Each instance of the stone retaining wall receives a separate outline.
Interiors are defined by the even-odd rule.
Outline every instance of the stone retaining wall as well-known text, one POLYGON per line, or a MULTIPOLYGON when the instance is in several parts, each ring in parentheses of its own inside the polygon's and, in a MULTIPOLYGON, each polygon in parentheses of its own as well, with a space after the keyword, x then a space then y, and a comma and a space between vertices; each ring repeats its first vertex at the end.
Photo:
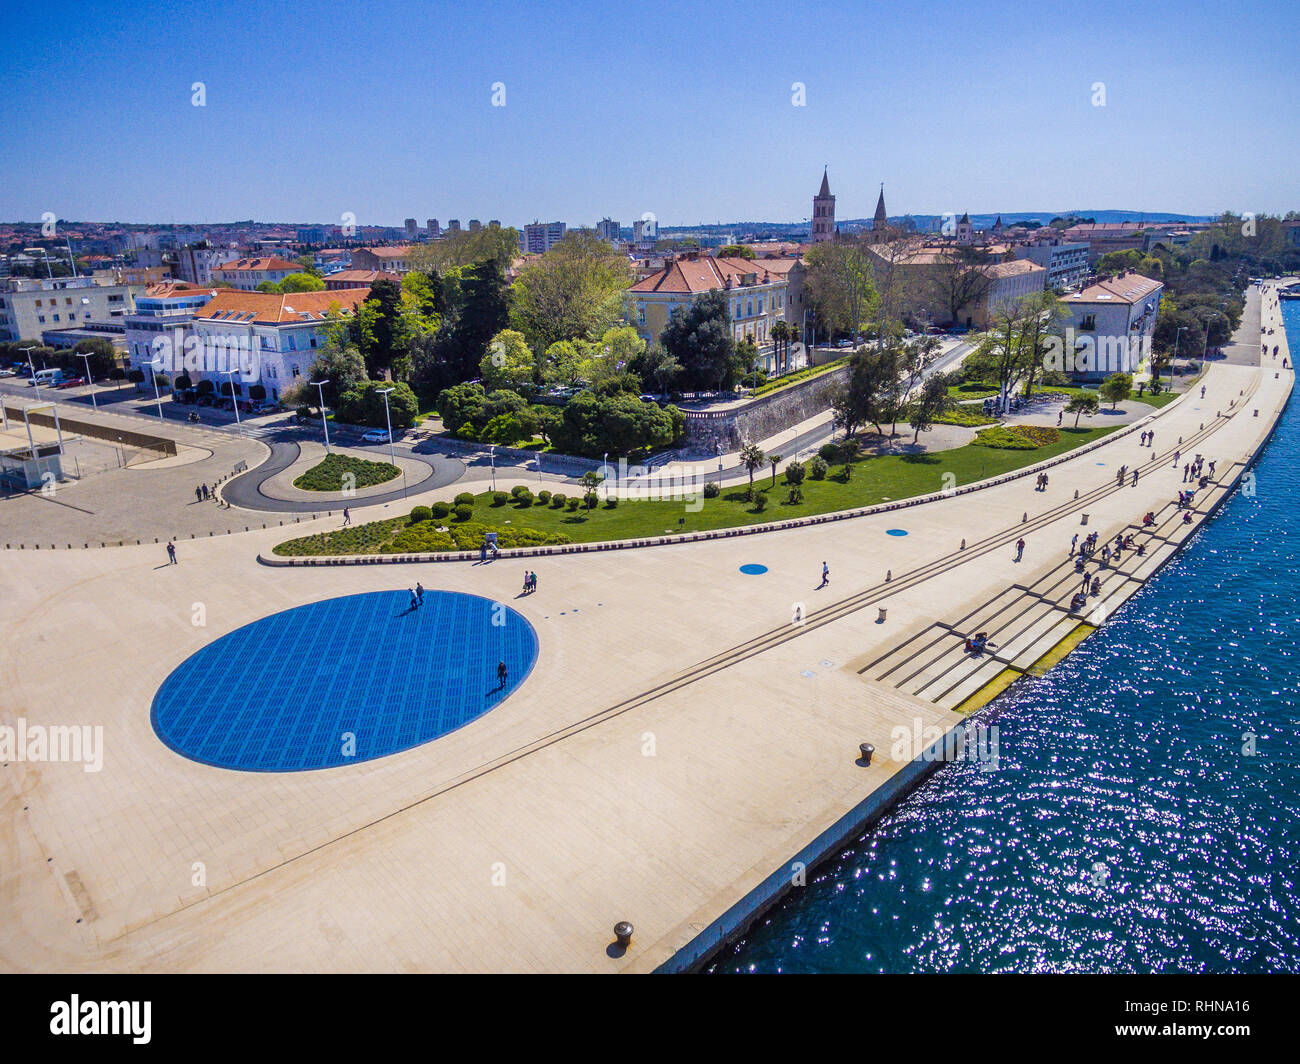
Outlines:
POLYGON ((770 438, 830 408, 832 394, 845 378, 848 366, 841 366, 730 410, 711 412, 684 412, 686 419, 687 447, 714 455, 716 445, 721 453, 736 452, 746 443, 770 438))

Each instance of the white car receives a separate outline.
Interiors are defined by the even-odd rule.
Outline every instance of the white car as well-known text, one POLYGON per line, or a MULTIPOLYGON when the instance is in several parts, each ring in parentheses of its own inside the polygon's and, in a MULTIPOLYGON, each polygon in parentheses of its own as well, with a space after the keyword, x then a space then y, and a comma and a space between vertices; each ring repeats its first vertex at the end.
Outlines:
POLYGON ((362 442, 371 443, 386 443, 390 442, 388 433, 384 430, 373 429, 366 432, 362 437, 362 442))

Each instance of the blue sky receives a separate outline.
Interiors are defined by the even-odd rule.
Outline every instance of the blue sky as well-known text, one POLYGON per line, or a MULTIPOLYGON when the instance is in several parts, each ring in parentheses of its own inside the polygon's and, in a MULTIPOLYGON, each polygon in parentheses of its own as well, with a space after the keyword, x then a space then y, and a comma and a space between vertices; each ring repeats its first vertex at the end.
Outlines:
POLYGON ((336 222, 348 210, 363 224, 399 224, 406 216, 590 224, 607 214, 627 224, 648 210, 666 225, 742 220, 802 221, 827 164, 840 218, 870 215, 883 180, 890 214, 1120 208, 1198 213, 1300 209, 1299 2, 1038 4, 948 2, 540 3, 247 2, 22 4, 5 0, 0 41, 0 128, 4 129, 0 220, 35 220, 48 209, 67 219, 179 222, 242 219, 336 222), (206 107, 191 106, 192 83, 206 86, 206 107), (505 107, 492 107, 492 85, 505 84, 505 107), (795 82, 806 85, 806 107, 791 104, 795 82), (1093 106, 1095 82, 1105 83, 1105 107, 1093 106))

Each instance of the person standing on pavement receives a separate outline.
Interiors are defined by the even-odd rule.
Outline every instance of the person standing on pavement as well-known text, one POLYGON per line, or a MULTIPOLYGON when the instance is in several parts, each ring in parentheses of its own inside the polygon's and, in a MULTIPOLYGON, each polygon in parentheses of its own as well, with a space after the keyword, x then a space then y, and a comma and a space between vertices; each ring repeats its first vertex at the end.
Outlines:
POLYGON ((347 527, 351 525, 350 508, 345 507, 343 511, 343 527, 347 527))
POLYGON ((829 581, 829 568, 827 563, 823 560, 822 577, 822 581, 820 587, 824 587, 828 585, 829 581))
POLYGON ((176 550, 173 542, 169 540, 166 546, 166 550, 169 558, 169 564, 177 564, 176 550))

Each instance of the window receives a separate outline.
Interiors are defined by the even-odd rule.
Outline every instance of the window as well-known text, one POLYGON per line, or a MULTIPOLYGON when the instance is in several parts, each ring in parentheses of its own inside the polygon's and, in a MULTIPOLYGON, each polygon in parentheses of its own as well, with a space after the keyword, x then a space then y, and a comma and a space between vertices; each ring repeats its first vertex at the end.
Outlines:
POLYGON ((46 319, 44 315, 39 315, 38 318, 39 323, 44 324, 46 319))
POLYGON ((1080 323, 1080 330, 1093 331, 1096 327, 1095 314, 1085 314, 1080 323))

